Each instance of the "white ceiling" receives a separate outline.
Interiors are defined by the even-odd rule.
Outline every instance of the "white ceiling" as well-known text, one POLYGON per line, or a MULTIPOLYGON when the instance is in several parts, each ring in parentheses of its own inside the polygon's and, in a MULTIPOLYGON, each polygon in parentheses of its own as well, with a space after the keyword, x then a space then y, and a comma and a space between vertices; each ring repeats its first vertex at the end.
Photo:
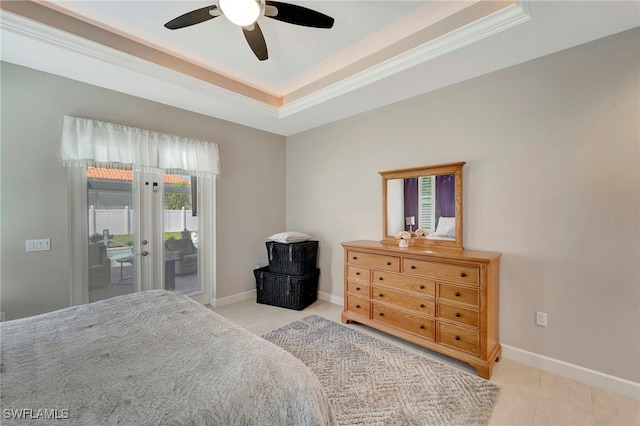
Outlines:
POLYGON ((263 17, 258 19, 269 50, 269 60, 259 62, 249 48, 240 29, 222 17, 173 32, 163 27, 164 23, 188 11, 211 5, 217 1, 57 1, 51 2, 2 2, 0 19, 2 43, 1 60, 7 61, 286 136, 609 35, 640 26, 640 2, 636 1, 440 1, 291 1, 335 18, 334 28, 328 30, 302 27, 263 17))

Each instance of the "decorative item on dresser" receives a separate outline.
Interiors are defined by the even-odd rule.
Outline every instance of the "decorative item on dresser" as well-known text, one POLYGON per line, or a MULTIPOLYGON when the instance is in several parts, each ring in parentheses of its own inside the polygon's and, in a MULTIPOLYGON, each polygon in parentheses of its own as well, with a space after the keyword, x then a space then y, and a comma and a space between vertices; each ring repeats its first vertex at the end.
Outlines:
MULTIPOLYGON (((461 228, 462 218, 462 162, 457 164, 403 170, 383 173, 383 208, 386 213, 396 207, 388 204, 399 201, 388 195, 386 190, 396 184, 387 182, 390 178, 394 180, 412 178, 435 180, 441 173, 455 176, 450 195, 455 194, 455 208, 444 217, 455 216, 455 227, 450 240, 411 238, 409 248, 399 248, 389 236, 394 225, 386 221, 393 216, 385 214, 383 241, 356 241, 343 243, 345 260, 344 273, 344 308, 342 315, 342 322, 358 322, 468 363, 476 368, 478 375, 487 379, 491 377, 494 362, 498 361, 501 355, 498 330, 499 294, 499 269, 500 253, 463 249, 461 228)), ((433 232, 438 224, 418 217, 419 227, 433 232)), ((440 200, 435 196, 430 202, 434 210, 444 211, 436 207, 440 200)), ((420 214, 427 215, 424 208, 420 214)))

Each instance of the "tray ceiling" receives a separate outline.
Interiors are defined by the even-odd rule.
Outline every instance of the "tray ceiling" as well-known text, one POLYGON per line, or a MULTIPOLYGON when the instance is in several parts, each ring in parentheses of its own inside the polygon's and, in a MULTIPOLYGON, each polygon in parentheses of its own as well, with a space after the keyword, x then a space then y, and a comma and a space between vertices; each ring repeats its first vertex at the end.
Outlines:
POLYGON ((461 1, 296 1, 290 2, 320 11, 335 18, 334 28, 328 30, 302 27, 263 17, 258 19, 269 50, 269 60, 257 61, 246 42, 241 29, 222 17, 174 31, 164 29, 164 23, 183 13, 216 3, 196 1, 57 1, 6 1, 1 3, 2 60, 26 66, 283 135, 289 135, 528 60, 638 26, 640 22, 639 3, 628 1, 615 2, 461 1))

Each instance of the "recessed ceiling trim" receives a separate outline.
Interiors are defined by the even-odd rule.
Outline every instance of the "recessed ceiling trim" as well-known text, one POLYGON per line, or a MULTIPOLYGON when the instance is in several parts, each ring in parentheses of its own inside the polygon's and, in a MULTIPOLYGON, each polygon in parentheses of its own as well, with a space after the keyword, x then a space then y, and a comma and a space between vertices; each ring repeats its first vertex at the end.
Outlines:
POLYGON ((519 0, 515 2, 510 2, 501 9, 485 17, 454 30, 413 49, 400 54, 393 58, 380 63, 343 79, 335 83, 319 88, 310 94, 290 101, 286 96, 283 106, 278 109, 281 118, 293 115, 311 107, 321 104, 344 94, 358 89, 458 49, 528 21, 532 19, 529 13, 527 0, 519 0))
MULTIPOLYGON (((638 27, 638 4, 634 2, 615 2, 615 8, 608 2, 517 2, 526 15, 523 19, 531 19, 527 24, 517 25, 505 18, 504 26, 511 29, 500 32, 500 26, 490 29, 494 36, 478 35, 480 41, 413 66, 400 63, 395 74, 387 72, 395 62, 391 60, 368 80, 372 83, 364 87, 355 80, 365 80, 366 75, 358 75, 345 87, 329 88, 332 92, 318 94, 328 100, 322 103, 312 96, 296 99, 295 103, 307 102, 305 109, 293 103, 290 110, 274 107, 169 68, 100 44, 94 41, 83 41, 80 37, 20 15, 0 10, 0 23, 2 44, 0 60, 171 106, 281 135, 287 136, 422 94, 616 33, 638 27), (294 107, 301 111, 294 115, 294 107)), ((452 14, 443 14, 438 19, 444 19, 452 14)), ((435 18, 430 24, 440 22, 435 18)))
POLYGON ((60 48, 87 58, 110 64, 123 69, 141 74, 203 94, 226 98, 229 102, 238 103, 254 111, 273 117, 278 117, 277 108, 268 104, 209 83, 202 80, 165 67, 93 41, 89 40, 0 9, 0 28, 5 31, 43 43, 50 46, 60 48))
POLYGON ((42 3, 26 0, 24 1, 4 1, 0 3, 0 7, 6 11, 80 37, 128 54, 139 57, 148 61, 191 76, 223 88, 262 102, 275 107, 281 106, 283 101, 281 97, 273 95, 224 75, 202 67, 153 47, 116 33, 112 30, 100 27, 93 23, 57 10, 54 4, 42 3))
POLYGON ((33 25, 18 24, 11 27, 12 32, 22 31, 24 34, 95 59, 107 62, 133 71, 151 74, 171 83, 183 85, 185 81, 174 73, 161 72, 155 67, 149 67, 146 61, 186 75, 233 94, 263 103, 278 110, 277 115, 282 119, 420 64, 530 19, 526 10, 526 1, 507 0, 490 2, 480 1, 441 21, 433 28, 428 27, 382 51, 305 87, 281 97, 253 88, 231 78, 202 67, 115 32, 109 28, 102 28, 100 24, 49 6, 30 1, 2 2, 2 8, 52 30, 48 32, 41 27, 36 31, 33 25))

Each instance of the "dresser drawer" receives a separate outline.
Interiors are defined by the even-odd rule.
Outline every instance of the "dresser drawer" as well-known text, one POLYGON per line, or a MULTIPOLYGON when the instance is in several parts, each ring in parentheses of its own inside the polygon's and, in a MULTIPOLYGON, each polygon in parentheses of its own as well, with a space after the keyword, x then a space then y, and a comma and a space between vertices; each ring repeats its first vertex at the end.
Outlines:
POLYGON ((393 336, 450 356, 473 366, 481 377, 490 378, 495 364, 501 355, 501 346, 499 340, 499 291, 500 253, 451 249, 443 246, 424 246, 417 244, 399 250, 397 244, 390 241, 362 241, 342 242, 344 261, 344 307, 340 317, 344 323, 357 322, 393 336))
POLYGON ((459 282, 464 284, 479 285, 479 268, 477 267, 442 263, 415 259, 402 258, 402 272, 439 279, 459 282))
POLYGON ((347 268, 347 277, 351 279, 364 281, 369 282, 370 276, 371 271, 366 268, 358 267, 349 265, 347 268))
POLYGON ((449 346, 468 352, 478 355, 479 353, 479 331, 462 328, 439 322, 438 325, 438 341, 442 344, 449 346))
POLYGON ((450 305, 442 303, 438 303, 438 317, 475 327, 478 327, 479 323, 479 315, 478 311, 464 308, 457 306, 450 305))
POLYGON ((435 281, 421 278, 412 277, 404 275, 373 270, 372 284, 381 284, 387 286, 414 292, 430 296, 435 296, 435 281))
POLYGON ((403 308, 415 311, 424 315, 435 316, 435 301, 432 297, 417 296, 395 291, 382 287, 374 286, 372 289, 372 300, 388 303, 403 308))
POLYGON ((458 286, 441 283, 439 283, 439 298, 448 300, 473 306, 478 306, 478 290, 473 288, 469 288, 458 286))
POLYGON ((373 302, 372 307, 373 311, 372 319, 379 322, 396 327, 409 332, 431 340, 435 340, 435 325, 433 320, 424 317, 388 307, 373 302))
POLYGON ((369 298, 369 290, 370 286, 368 284, 364 284, 360 282, 354 281, 348 281, 347 286, 347 290, 348 292, 359 296, 365 298, 369 298))
POLYGON ((348 251, 347 258, 349 264, 353 265, 373 268, 387 271, 400 272, 400 261, 399 257, 383 255, 352 251, 348 251))
POLYGON ((347 296, 347 310, 358 314, 364 316, 368 318, 369 316, 369 302, 367 299, 363 299, 358 297, 351 296, 347 296))

